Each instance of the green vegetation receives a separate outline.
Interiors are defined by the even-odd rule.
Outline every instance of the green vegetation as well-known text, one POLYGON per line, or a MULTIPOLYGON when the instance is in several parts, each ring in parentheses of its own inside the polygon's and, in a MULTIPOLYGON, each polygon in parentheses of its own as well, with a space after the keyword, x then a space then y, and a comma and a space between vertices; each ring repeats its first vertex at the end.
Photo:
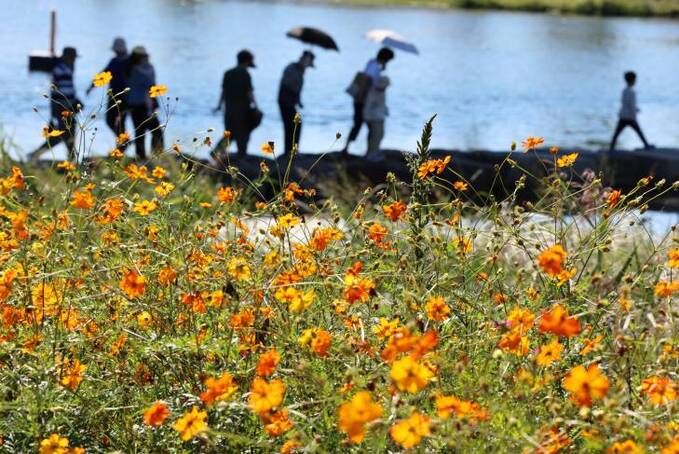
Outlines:
POLYGON ((395 5, 452 8, 477 9, 491 9, 542 12, 552 12, 566 14, 573 14, 607 16, 638 16, 679 17, 679 2, 675 0, 330 0, 337 3, 349 3, 367 5, 395 5))

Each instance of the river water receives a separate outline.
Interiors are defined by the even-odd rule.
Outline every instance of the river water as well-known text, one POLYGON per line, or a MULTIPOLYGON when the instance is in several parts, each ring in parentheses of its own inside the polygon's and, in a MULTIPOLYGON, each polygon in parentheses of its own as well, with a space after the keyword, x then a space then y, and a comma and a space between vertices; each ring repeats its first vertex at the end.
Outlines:
MULTIPOLYGON (((258 66, 252 73, 257 98, 265 116, 262 126, 254 133, 251 149, 268 140, 282 141, 282 128, 276 103, 277 85, 284 65, 297 58, 305 46, 284 36, 287 29, 297 25, 317 26, 334 36, 342 52, 317 51, 316 69, 308 71, 303 94, 305 106, 301 151, 318 152, 332 150, 336 132, 348 133, 351 119, 351 101, 344 91, 354 75, 379 48, 363 36, 371 28, 390 28, 411 39, 420 48, 421 56, 399 53, 386 72, 393 81, 387 99, 391 110, 383 146, 412 150, 423 122, 433 113, 438 114, 433 145, 453 149, 507 149, 512 141, 531 135, 544 135, 550 145, 599 147, 609 139, 615 123, 624 71, 632 68, 639 73, 638 96, 641 109, 640 122, 651 141, 659 145, 679 145, 679 22, 670 20, 567 17, 537 14, 456 11, 398 8, 364 8, 278 2, 206 0, 202 1, 158 0, 11 0, 3 2, 4 14, 0 60, 0 122, 4 134, 17 143, 17 150, 29 151, 40 142, 40 131, 48 111, 47 102, 41 95, 49 88, 47 75, 27 72, 27 56, 31 50, 47 48, 49 9, 58 9, 58 46, 75 45, 82 56, 77 63, 77 88, 89 110, 101 102, 102 89, 85 98, 84 91, 93 75, 103 67, 111 55, 109 50, 113 36, 125 36, 129 45, 144 44, 156 68, 159 83, 167 84, 170 95, 179 97, 167 130, 167 141, 179 139, 184 143, 206 128, 223 129, 221 116, 210 112, 218 96, 223 71, 233 65, 236 52, 245 46, 255 52, 258 66)), ((93 152, 106 153, 112 144, 112 136, 101 121, 93 152)), ((638 147, 637 138, 629 131, 621 137, 620 146, 638 147)), ((360 154, 364 149, 364 130, 354 151, 360 154)), ((195 153, 204 154, 207 147, 196 147, 195 153)))

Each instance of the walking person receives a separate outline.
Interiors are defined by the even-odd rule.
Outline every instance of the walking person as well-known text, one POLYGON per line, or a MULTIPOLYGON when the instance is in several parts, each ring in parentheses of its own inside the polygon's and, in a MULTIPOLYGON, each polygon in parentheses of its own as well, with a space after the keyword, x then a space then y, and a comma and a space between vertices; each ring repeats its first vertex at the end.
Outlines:
POLYGON ((151 141, 152 151, 164 148, 163 130, 156 113, 158 104, 155 98, 150 98, 149 89, 156 84, 155 72, 154 67, 150 64, 149 55, 143 46, 136 46, 131 52, 127 83, 129 87, 127 102, 130 109, 135 131, 135 146, 137 159, 146 160, 145 135, 148 130, 151 134, 151 141))
POLYGON ((619 135, 625 127, 629 126, 637 133, 644 145, 644 149, 655 148, 648 143, 637 121, 637 115, 640 110, 637 106, 636 93, 634 87, 637 77, 635 72, 628 71, 623 75, 627 85, 622 94, 622 106, 619 112, 619 118, 610 146, 611 151, 615 150, 616 143, 619 135))
POLYGON ((238 156, 246 156, 248 144, 253 127, 252 114, 256 107, 252 82, 248 69, 256 67, 253 54, 247 50, 241 50, 237 55, 237 66, 225 72, 223 79, 221 92, 218 104, 214 111, 218 113, 224 106, 224 130, 230 132, 230 138, 223 138, 214 150, 213 155, 217 156, 226 150, 229 139, 236 142, 238 156))
POLYGON ((390 86, 390 81, 388 77, 380 75, 375 79, 367 93, 363 110, 363 117, 368 127, 368 141, 367 156, 375 155, 380 149, 380 145, 384 136, 385 126, 385 120, 389 113, 386 103, 386 89, 390 86))
MULTIPOLYGON (((115 38, 111 49, 116 54, 109 62, 102 72, 110 72, 112 77, 107 94, 107 106, 105 118, 107 124, 116 137, 125 132, 125 122, 127 115, 127 94, 125 91, 127 84, 128 67, 130 62, 130 58, 125 40, 120 37, 115 38)), ((93 89, 94 84, 92 83, 86 92, 88 96, 93 89)), ((119 144, 119 148, 125 149, 127 142, 119 144)))
POLYGON ((352 128, 348 136, 346 144, 342 151, 343 154, 347 155, 349 146, 357 137, 364 122, 363 114, 366 97, 370 88, 375 81, 381 77, 382 72, 386 69, 387 63, 394 58, 394 52, 387 47, 380 49, 376 57, 368 62, 364 71, 357 74, 347 91, 353 99, 353 105, 354 111, 352 128))
POLYGON ((55 60, 51 75, 50 110, 50 123, 45 129, 44 135, 47 140, 27 157, 31 161, 35 161, 46 151, 64 141, 67 148, 69 160, 75 160, 76 121, 75 116, 82 107, 82 103, 77 97, 73 80, 77 50, 73 47, 64 47, 61 57, 55 60))
POLYGON ((298 113, 298 108, 304 108, 301 99, 301 93, 304 81, 304 74, 307 68, 314 67, 315 55, 309 51, 304 51, 299 60, 288 65, 284 70, 280 84, 279 90, 278 101, 284 128, 284 134, 285 138, 284 145, 284 151, 286 155, 291 152, 295 144, 295 138, 298 147, 300 142, 301 130, 301 123, 295 123, 295 118, 298 113))

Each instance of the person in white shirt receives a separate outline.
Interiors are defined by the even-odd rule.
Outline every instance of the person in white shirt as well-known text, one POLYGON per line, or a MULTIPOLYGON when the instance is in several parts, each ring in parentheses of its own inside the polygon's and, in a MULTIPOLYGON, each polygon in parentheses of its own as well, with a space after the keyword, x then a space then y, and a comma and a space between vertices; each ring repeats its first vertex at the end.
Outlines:
POLYGON ((355 94, 353 106, 354 108, 353 125, 342 153, 347 154, 349 145, 356 139, 364 122, 364 111, 366 99, 372 86, 382 77, 382 71, 386 69, 387 63, 394 58, 394 52, 390 49, 385 47, 380 50, 375 58, 370 60, 367 64, 362 74, 365 76, 362 83, 364 86, 358 87, 355 94))
POLYGON ((633 88, 636 82, 636 73, 630 71, 623 74, 627 85, 622 94, 622 106, 619 112, 619 119, 610 146, 611 151, 615 150, 616 143, 619 135, 625 127, 629 126, 638 134, 646 149, 653 148, 647 141, 637 121, 637 114, 639 110, 637 106, 636 93, 633 88))

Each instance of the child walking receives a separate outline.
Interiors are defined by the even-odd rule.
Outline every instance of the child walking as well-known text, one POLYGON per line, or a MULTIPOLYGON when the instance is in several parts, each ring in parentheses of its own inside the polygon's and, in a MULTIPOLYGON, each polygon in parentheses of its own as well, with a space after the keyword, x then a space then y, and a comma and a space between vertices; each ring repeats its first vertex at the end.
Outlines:
POLYGON ((653 148, 647 141, 637 121, 637 114, 639 111, 636 100, 636 93, 633 88, 636 82, 636 72, 629 71, 623 75, 627 85, 622 94, 622 106, 619 113, 619 118, 610 146, 610 151, 614 150, 619 135, 625 127, 630 126, 638 135, 642 141, 646 149, 653 148))

